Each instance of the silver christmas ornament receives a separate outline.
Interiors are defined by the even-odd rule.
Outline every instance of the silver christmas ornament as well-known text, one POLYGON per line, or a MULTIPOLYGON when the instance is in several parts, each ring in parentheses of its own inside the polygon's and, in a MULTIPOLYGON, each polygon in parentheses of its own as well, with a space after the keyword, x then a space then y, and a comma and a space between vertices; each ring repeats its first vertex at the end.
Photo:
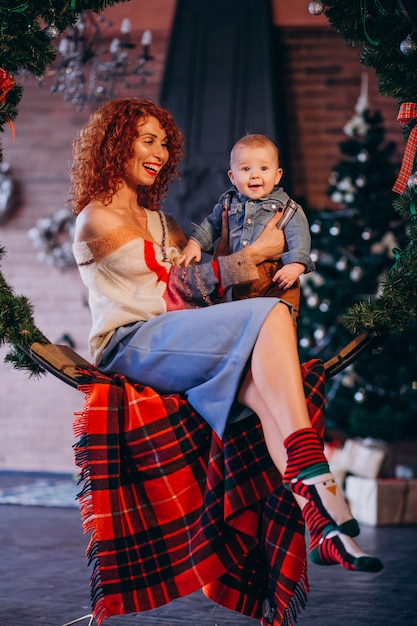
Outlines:
POLYGON ((314 263, 315 263, 319 260, 320 256, 320 254, 318 250, 316 249, 312 249, 311 252, 310 256, 314 263))
POLYGON ((335 266, 338 271, 343 271, 347 269, 348 263, 347 258, 343 256, 344 257, 340 257, 336 263, 335 266))
POLYGON ((353 388, 355 382, 355 378, 353 374, 351 372, 344 375, 343 376, 341 380, 341 383, 344 387, 349 388, 353 388))
POLYGON ((50 24, 45 28, 44 33, 48 39, 53 40, 51 39, 56 39, 60 34, 60 33, 59 29, 54 25, 56 24, 50 24))
POLYGON ((413 38, 411 34, 409 34, 400 44, 400 49, 403 55, 410 55, 414 53, 417 49, 417 45, 413 38))
POLYGON ((318 298, 317 294, 313 294, 307 298, 306 303, 309 308, 315 308, 318 306, 319 302, 319 298, 318 298))
POLYGON ((357 158, 358 161, 363 163, 364 162, 368 161, 369 155, 368 151, 365 148, 358 153, 357 158))
POLYGON ((354 399, 356 403, 361 404, 363 404, 366 400, 366 392, 364 388, 359 388, 354 395, 354 399))
POLYGON ((343 195, 339 190, 335 191, 331 194, 331 200, 335 203, 341 203, 343 200, 343 195))
POLYGON ((415 171, 409 178, 407 182, 407 187, 408 185, 409 189, 413 189, 413 188, 417 187, 417 171, 415 171))
POLYGON ((337 236, 339 235, 341 231, 341 227, 340 223, 336 222, 329 228, 329 232, 331 236, 337 236))
POLYGON ((324 339, 325 335, 325 328, 322 326, 318 326, 314 331, 314 336, 315 340, 319 343, 324 339))
POLYGON ((314 234, 318 234, 321 232, 321 228, 322 226, 321 221, 317 220, 316 220, 311 224, 310 229, 310 231, 314 234))
POLYGON ((314 0, 309 3, 308 8, 310 14, 315 15, 319 15, 323 13, 325 9, 325 7, 324 3, 319 0, 314 0))
POLYGON ((353 267, 350 273, 350 277, 353 282, 355 282, 359 281, 362 277, 363 273, 361 268, 358 266, 354 266, 356 267, 353 267))

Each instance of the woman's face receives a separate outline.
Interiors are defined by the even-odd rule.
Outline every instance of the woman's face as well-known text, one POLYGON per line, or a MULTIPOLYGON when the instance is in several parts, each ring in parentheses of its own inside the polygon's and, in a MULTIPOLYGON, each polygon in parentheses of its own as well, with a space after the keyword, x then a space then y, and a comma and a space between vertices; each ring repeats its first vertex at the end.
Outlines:
POLYGON ((126 182, 133 187, 142 186, 149 186, 153 184, 160 171, 167 162, 169 158, 166 133, 160 125, 159 120, 154 117, 150 117, 144 122, 139 122, 138 127, 139 136, 133 141, 133 156, 126 166, 125 173, 126 182))

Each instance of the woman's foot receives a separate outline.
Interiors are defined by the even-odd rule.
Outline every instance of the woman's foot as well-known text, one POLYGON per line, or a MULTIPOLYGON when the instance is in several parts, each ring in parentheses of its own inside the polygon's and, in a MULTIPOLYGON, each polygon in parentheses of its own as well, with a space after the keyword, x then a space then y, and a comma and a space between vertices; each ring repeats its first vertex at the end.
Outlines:
POLYGON ((365 554, 359 547, 352 538, 337 531, 332 531, 320 539, 315 547, 310 550, 310 558, 315 564, 324 565, 330 565, 341 564, 346 570, 369 572, 375 573, 383 569, 383 564, 378 558, 365 554))
POLYGON ((353 517, 345 499, 331 472, 326 458, 323 451, 323 441, 315 429, 311 427, 296 431, 286 438, 284 443, 287 453, 287 465, 283 478, 283 483, 286 488, 298 496, 302 497, 311 506, 304 508, 308 511, 306 519, 310 531, 320 528, 323 535, 333 529, 351 536, 359 535, 359 526, 353 517))
POLYGON ((349 507, 331 471, 307 478, 298 477, 284 483, 287 489, 307 500, 305 515, 310 531, 314 531, 320 527, 322 534, 335 530, 351 537, 357 536, 360 531, 358 523, 353 517, 349 507))
POLYGON ((287 467, 283 477, 283 483, 286 488, 296 495, 304 518, 310 532, 310 557, 313 562, 324 565, 340 564, 348 570, 374 572, 380 571, 383 566, 380 560, 364 553, 351 537, 359 535, 359 526, 353 516, 341 490, 330 471, 323 449, 323 440, 312 427, 293 432, 284 442, 287 453, 287 467))

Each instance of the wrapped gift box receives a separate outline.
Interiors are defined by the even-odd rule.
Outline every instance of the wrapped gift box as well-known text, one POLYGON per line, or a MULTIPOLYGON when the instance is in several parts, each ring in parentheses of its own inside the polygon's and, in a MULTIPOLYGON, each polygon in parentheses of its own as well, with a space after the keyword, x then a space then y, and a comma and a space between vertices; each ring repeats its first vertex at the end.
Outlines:
POLYGON ((345 494, 351 508, 353 516, 360 522, 375 526, 388 525, 417 524, 417 479, 406 480, 396 479, 373 479, 349 475, 345 480, 345 494))
POLYGON ((343 464, 346 472, 358 476, 369 478, 377 478, 380 474, 382 466, 387 455, 387 447, 384 443, 368 438, 370 439, 347 439, 342 450, 342 458, 338 461, 343 464))

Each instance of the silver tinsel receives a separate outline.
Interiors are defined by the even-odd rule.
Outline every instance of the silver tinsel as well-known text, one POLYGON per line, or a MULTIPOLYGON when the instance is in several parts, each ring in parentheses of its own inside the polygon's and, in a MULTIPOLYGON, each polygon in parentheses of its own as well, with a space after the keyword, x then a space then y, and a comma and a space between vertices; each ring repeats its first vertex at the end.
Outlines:
POLYGON ((5 163, 0 164, 0 223, 4 223, 16 207, 18 202, 17 193, 17 185, 16 181, 11 174, 9 166, 6 162, 5 163))
POLYGON ((74 236, 75 218, 73 214, 67 209, 62 209, 50 218, 43 218, 37 221, 36 226, 32 228, 28 231, 28 235, 38 253, 39 260, 53 266, 63 269, 67 269, 76 265, 72 250, 72 244, 74 236))

